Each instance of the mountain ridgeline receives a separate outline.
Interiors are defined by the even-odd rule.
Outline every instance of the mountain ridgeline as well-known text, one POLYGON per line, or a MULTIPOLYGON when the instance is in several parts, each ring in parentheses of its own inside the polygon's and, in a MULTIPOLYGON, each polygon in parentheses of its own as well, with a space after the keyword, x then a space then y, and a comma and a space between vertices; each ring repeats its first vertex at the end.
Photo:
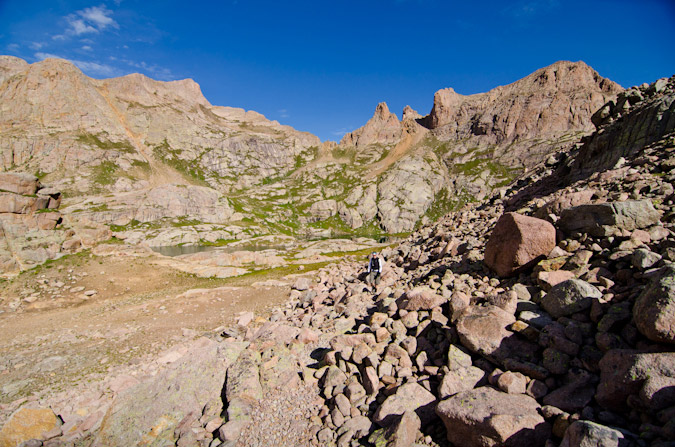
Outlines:
MULTIPOLYGON (((201 235, 205 223, 217 228, 224 239, 238 239, 244 235, 285 235, 305 237, 407 233, 468 202, 480 200, 561 150, 568 150, 594 129, 591 116, 624 90, 582 62, 557 62, 513 83, 479 94, 464 96, 449 88, 435 92, 433 109, 425 117, 406 106, 401 120, 382 102, 366 125, 349 133, 337 144, 274 122, 253 111, 210 105, 192 79, 162 83, 138 74, 103 80, 89 78, 70 62, 53 58, 32 64, 10 56, 0 56, 0 170, 35 174, 42 182, 63 193, 61 213, 76 224, 110 227, 121 240, 141 231, 182 222, 179 227, 201 235)), ((184 242, 184 234, 174 229, 174 235, 153 243, 168 245, 184 242)))

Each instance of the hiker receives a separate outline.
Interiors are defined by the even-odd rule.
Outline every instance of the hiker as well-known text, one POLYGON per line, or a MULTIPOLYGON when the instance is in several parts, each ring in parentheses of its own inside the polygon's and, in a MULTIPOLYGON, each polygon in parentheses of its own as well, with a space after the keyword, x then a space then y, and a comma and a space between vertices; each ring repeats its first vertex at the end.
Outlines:
POLYGON ((382 272, 384 264, 384 260, 377 252, 373 252, 369 257, 368 268, 368 274, 366 280, 367 284, 371 286, 377 286, 380 282, 382 272))

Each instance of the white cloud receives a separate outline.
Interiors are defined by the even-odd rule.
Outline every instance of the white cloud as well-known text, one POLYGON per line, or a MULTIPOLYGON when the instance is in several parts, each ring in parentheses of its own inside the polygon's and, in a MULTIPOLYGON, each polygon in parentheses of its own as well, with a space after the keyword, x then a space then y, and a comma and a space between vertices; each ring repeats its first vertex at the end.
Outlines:
POLYGON ((105 64, 101 64, 94 62, 83 61, 75 60, 69 60, 84 72, 87 74, 96 76, 113 77, 121 76, 123 74, 116 68, 105 64))
MULTIPOLYGON (((90 7, 78 11, 65 17, 68 27, 65 31, 65 35, 73 35, 78 36, 86 34, 95 34, 109 27, 119 28, 118 23, 110 16, 114 13, 103 5, 100 6, 90 7)), ((53 36, 53 39, 62 39, 66 36, 62 35, 53 36)))
POLYGON ((42 52, 39 52, 34 54, 34 56, 39 60, 43 60, 49 58, 58 58, 65 59, 60 56, 54 54, 42 52))
POLYGON ((279 111, 278 109, 279 116, 282 118, 288 118, 290 117, 289 113, 287 109, 280 109, 279 111))
POLYGON ((7 49, 10 51, 15 52, 13 51, 18 51, 20 47, 20 45, 15 43, 11 43, 7 45, 7 49))
POLYGON ((176 78, 171 71, 167 68, 161 67, 155 64, 151 65, 146 63, 145 61, 137 62, 131 60, 125 59, 121 59, 121 62, 123 62, 130 66, 140 70, 144 72, 153 78, 158 80, 167 81, 175 80, 176 78))
POLYGON ((40 50, 45 44, 41 42, 33 42, 30 44, 30 48, 34 50, 40 50))
POLYGON ((120 28, 115 20, 110 17, 112 15, 112 11, 108 10, 105 6, 101 5, 101 6, 86 8, 80 11, 77 11, 77 14, 100 30, 104 29, 109 26, 116 28, 120 28))
POLYGON ((87 51, 91 51, 92 49, 92 47, 88 45, 84 45, 86 46, 82 46, 81 49, 87 51))
POLYGON ((69 24, 70 28, 67 32, 78 36, 82 34, 89 33, 98 33, 99 31, 94 27, 85 23, 82 19, 78 19, 74 17, 68 17, 67 20, 69 24))

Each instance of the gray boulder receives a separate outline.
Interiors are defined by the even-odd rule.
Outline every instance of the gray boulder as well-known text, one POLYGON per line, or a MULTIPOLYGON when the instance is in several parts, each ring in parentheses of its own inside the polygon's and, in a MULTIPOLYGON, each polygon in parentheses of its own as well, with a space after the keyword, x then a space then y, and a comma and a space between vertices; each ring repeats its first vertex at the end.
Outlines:
POLYGON ((633 315, 636 326, 641 333, 651 340, 664 343, 675 344, 675 267, 667 266, 662 271, 638 297, 633 308, 633 315))
POLYGON ((636 229, 649 227, 659 222, 660 214, 649 199, 582 205, 563 210, 558 225, 565 233, 580 232, 586 233, 596 236, 606 236, 611 234, 617 229, 631 231, 636 229))
POLYGON ((543 297, 541 304, 548 313, 557 318, 579 312, 591 307, 593 300, 602 297, 602 293, 592 285, 580 279, 570 279, 553 286, 547 295, 543 297))
MULTIPOLYGON (((647 380, 660 376, 665 377, 675 378, 675 352, 651 353, 643 353, 638 351, 617 349, 608 351, 599 362, 600 372, 600 383, 597 388, 595 399, 601 406, 616 412, 622 412, 628 410, 627 399, 631 396, 638 397, 647 380)), ((653 395, 660 390, 651 389, 648 394, 653 395)), ((651 383, 652 389, 655 383, 651 383)))
POLYGON ((626 439, 621 431, 592 422, 579 420, 572 423, 566 431, 560 447, 588 447, 592 446, 601 447, 627 447, 632 444, 629 439, 626 439))

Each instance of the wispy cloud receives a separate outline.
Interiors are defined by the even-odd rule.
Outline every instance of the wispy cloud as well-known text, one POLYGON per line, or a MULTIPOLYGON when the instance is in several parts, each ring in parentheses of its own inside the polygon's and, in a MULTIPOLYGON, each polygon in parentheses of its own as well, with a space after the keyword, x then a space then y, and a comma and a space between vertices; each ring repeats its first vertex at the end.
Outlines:
POLYGON ((66 58, 55 54, 39 52, 34 55, 39 60, 43 60, 49 58, 58 58, 67 60, 75 65, 86 74, 93 76, 112 77, 119 76, 123 74, 118 68, 105 64, 93 61, 85 61, 66 58))
POLYGON ((20 45, 15 43, 11 43, 7 45, 7 49, 12 52, 15 52, 19 50, 20 46, 20 45))
POLYGON ((112 12, 103 5, 102 6, 86 8, 77 12, 83 19, 93 24, 100 30, 104 29, 110 26, 115 28, 119 28, 119 26, 115 20, 111 18, 112 12))
POLYGON ((351 129, 345 128, 340 128, 342 129, 335 130, 331 132, 331 134, 337 137, 341 137, 345 135, 346 133, 351 132, 351 129))
POLYGON ((289 118, 290 116, 290 115, 287 109, 280 109, 279 111, 278 109, 279 116, 282 118, 289 118))
POLYGON ((113 12, 103 5, 83 9, 76 12, 65 17, 67 26, 63 33, 52 36, 53 40, 63 40, 68 36, 80 36, 90 34, 97 34, 109 27, 115 28, 119 28, 118 24, 112 17, 113 12))
POLYGON ((156 79, 166 81, 175 80, 176 78, 173 74, 170 69, 153 64, 149 64, 144 61, 138 62, 127 59, 120 59, 120 61, 130 66, 146 73, 152 77, 156 79))

